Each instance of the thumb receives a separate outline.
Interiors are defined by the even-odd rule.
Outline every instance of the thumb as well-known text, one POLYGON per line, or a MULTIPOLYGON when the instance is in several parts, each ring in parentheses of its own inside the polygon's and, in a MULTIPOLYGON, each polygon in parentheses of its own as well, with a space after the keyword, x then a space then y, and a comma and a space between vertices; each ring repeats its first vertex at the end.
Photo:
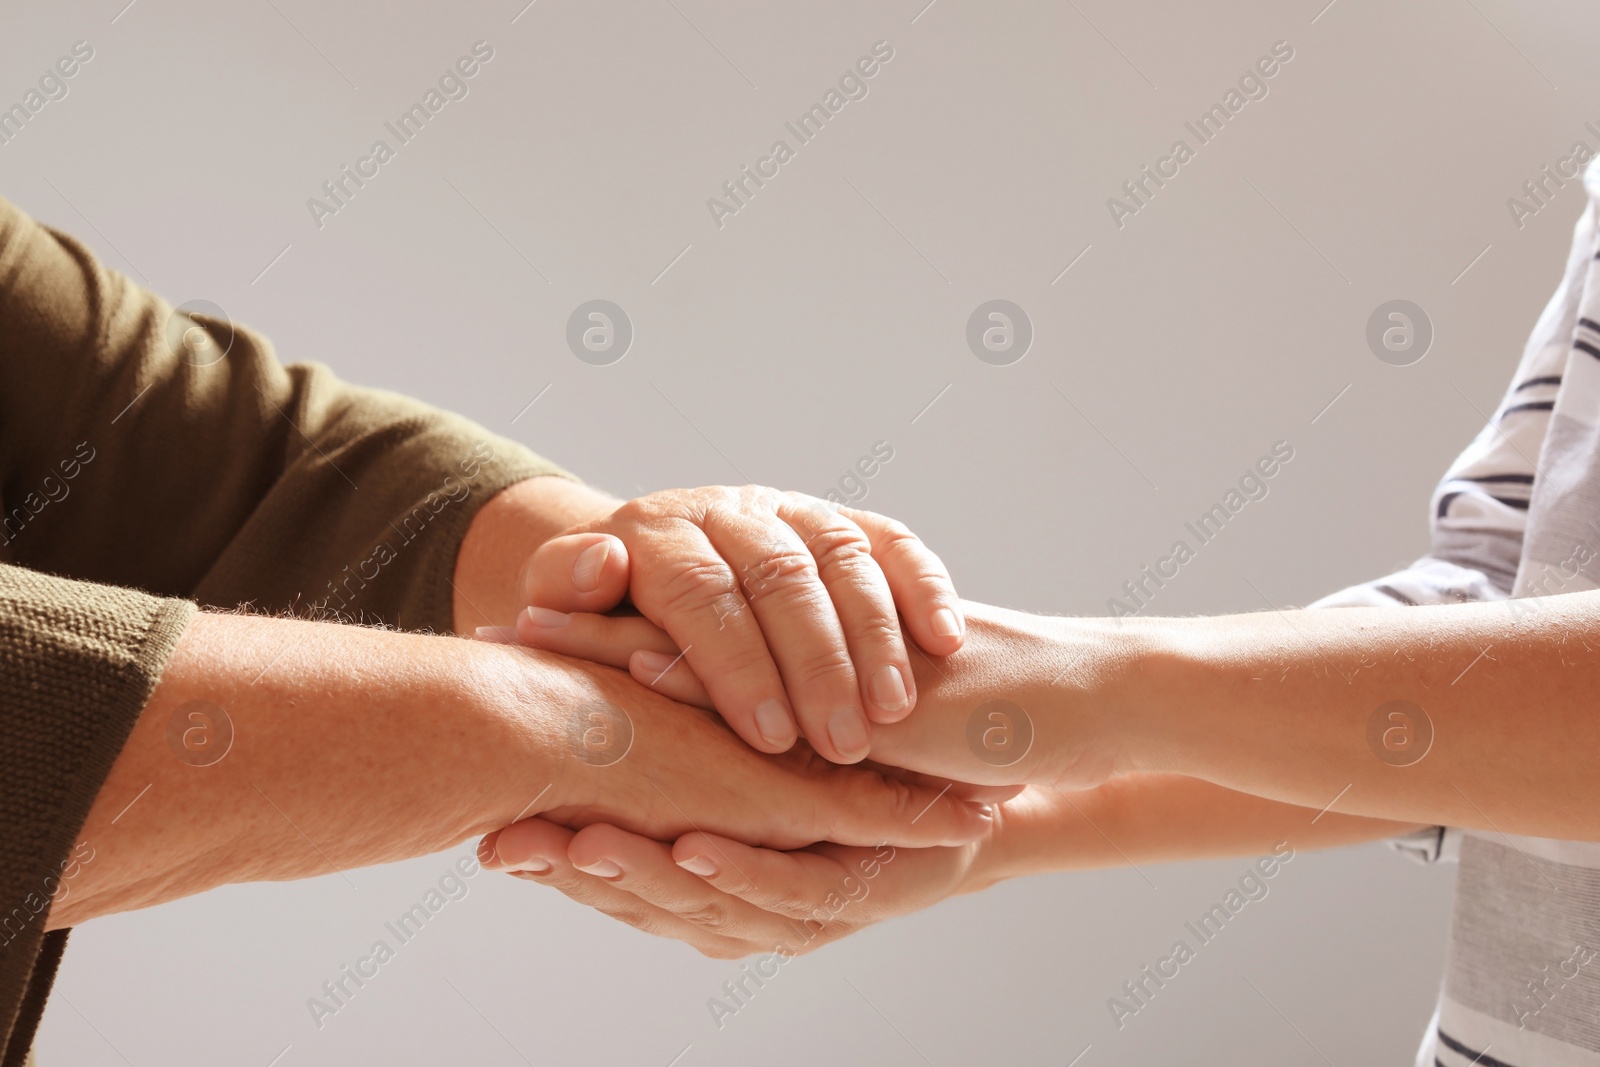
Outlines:
POLYGON ((518 586, 522 603, 567 612, 604 613, 616 607, 628 594, 630 571, 627 549, 621 540, 609 534, 591 532, 558 536, 547 541, 530 556, 520 572, 518 586))

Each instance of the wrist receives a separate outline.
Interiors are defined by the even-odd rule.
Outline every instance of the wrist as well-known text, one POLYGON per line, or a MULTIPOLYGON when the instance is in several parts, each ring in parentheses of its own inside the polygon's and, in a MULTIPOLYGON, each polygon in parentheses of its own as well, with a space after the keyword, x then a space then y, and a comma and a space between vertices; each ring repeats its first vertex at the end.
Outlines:
POLYGON ((1176 774, 1203 777, 1200 754, 1212 741, 1220 740, 1218 724, 1201 721, 1207 693, 1216 692, 1219 667, 1224 669, 1230 653, 1226 644, 1212 641, 1204 619, 1131 617, 1115 620, 1120 647, 1119 657, 1101 685, 1110 715, 1109 729, 1113 730, 1122 759, 1119 774, 1176 774))
POLYGON ((472 674, 476 695, 470 720, 477 738, 473 746, 478 758, 459 767, 461 789, 473 799, 461 811, 463 820, 455 832, 457 840, 490 832, 545 811, 584 803, 588 796, 570 757, 578 750, 596 765, 612 753, 594 754, 606 742, 625 746, 631 738, 631 725, 604 696, 589 664, 536 650, 485 642, 471 644, 478 653, 472 674), (589 722, 597 711, 608 717, 589 722))
POLYGON ((550 723, 572 690, 559 667, 499 646, 321 623, 201 613, 192 620, 98 795, 80 835, 96 852, 51 924, 70 925, 102 914, 160 903, 227 883, 312 877, 435 852, 508 821, 546 784, 558 795, 559 752, 550 723))
MULTIPOLYGON (((1136 686, 1151 644, 1145 620, 1041 616, 968 603, 967 611, 978 637, 976 648, 989 663, 983 670, 966 673, 984 679, 972 711, 1002 700, 1001 712, 1016 717, 1025 752, 1017 754, 1011 781, 1076 790, 1090 789, 1113 776, 1139 770, 1143 754, 1136 686)), ((984 736, 969 725, 967 744, 977 755, 984 736)), ((1008 758, 1002 751, 993 760, 1008 758)))

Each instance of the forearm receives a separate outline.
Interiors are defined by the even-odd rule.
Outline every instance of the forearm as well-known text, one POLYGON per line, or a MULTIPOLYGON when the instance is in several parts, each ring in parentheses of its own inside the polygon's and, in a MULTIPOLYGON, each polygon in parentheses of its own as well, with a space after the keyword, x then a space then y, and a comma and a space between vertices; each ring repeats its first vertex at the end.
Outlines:
POLYGON ((514 819, 556 773, 545 709, 572 701, 574 688, 564 673, 503 649, 456 640, 337 625, 226 615, 199 615, 191 622, 103 787, 79 836, 95 854, 49 917, 51 927, 70 926, 98 915, 158 903, 226 883, 307 877, 434 852, 514 819))
POLYGON ((1161 773, 1206 780, 1228 789, 1300 807, 1421 825, 1441 824, 1556 838, 1600 839, 1600 732, 1592 711, 1600 683, 1600 592, 1540 598, 1535 609, 1499 603, 1388 609, 1347 608, 1204 618, 1053 619, 968 603, 969 637, 961 653, 920 664, 918 712, 899 724, 874 727, 872 757, 880 761, 965 781, 1051 785, 1085 790, 1122 775, 1161 773), (1393 745, 1409 728, 1432 742, 1407 754, 1393 745))
POLYGON ((1315 810, 1241 793, 1202 780, 1167 774, 1136 774, 1117 777, 1096 788, 1075 792, 1035 786, 1001 807, 993 842, 979 868, 982 880, 970 888, 978 889, 1007 878, 1057 871, 1135 866, 1268 853, 1285 840, 1298 851, 1330 848, 1393 836, 1417 828, 1411 824, 1315 810))
POLYGON ((1319 809, 1328 805, 1349 813, 1539 836, 1588 840, 1600 837, 1600 729, 1594 718, 1595 694, 1600 691, 1600 592, 1540 598, 1536 609, 1513 614, 1506 604, 1262 613, 1221 618, 1126 620, 1135 654, 1117 685, 1131 764, 1141 769, 1186 774, 1246 792, 1319 809), (1408 726, 1388 712, 1402 712, 1420 739, 1431 729, 1432 746, 1398 754, 1383 745, 1383 731, 1408 726))
POLYGON ((453 578, 454 631, 468 635, 480 626, 509 626, 523 606, 518 595, 518 572, 537 547, 556 534, 575 525, 608 515, 621 503, 611 496, 564 477, 546 476, 518 482, 499 492, 479 510, 460 545, 453 578))

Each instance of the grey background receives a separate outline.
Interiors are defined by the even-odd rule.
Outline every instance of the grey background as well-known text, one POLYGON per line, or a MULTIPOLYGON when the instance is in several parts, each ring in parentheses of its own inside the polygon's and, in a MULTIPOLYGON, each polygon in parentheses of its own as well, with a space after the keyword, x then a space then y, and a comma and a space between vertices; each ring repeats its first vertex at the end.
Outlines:
MULTIPOLYGON (((9 104, 79 38, 94 58, 0 155, 0 189, 175 302, 208 298, 273 338, 280 353, 460 410, 621 494, 743 479, 823 493, 878 439, 895 447, 865 504, 908 521, 944 556, 966 596, 1042 612, 1094 614, 1280 438, 1296 458, 1156 599, 1161 613, 1220 613, 1296 603, 1403 564, 1424 550, 1427 491, 1492 408, 1560 267, 1583 194, 1575 182, 1519 231, 1504 202, 1600 118, 1591 48, 1600 13, 1591 3, 1494 0, 974 3, 969 0, 804 4, 489 2, 428 4, 109 2, 8 6, 0 39, 0 99, 9 104), (317 230, 304 203, 479 38, 495 47, 493 62, 342 211, 317 230), (1269 89, 1119 231, 1104 203, 1281 38, 1296 50, 1269 89), (896 57, 746 208, 717 230, 704 202, 881 38, 896 57), (631 352, 609 368, 580 363, 563 344, 567 315, 594 297, 620 303, 636 327, 631 352), (980 363, 964 344, 968 314, 995 297, 1021 304, 1036 330, 1027 358, 1007 368, 980 363), (1385 366, 1365 346, 1368 313, 1397 297, 1426 308, 1437 335, 1425 360, 1385 366)), ((484 874, 319 1032, 305 1001, 439 877, 448 855, 297 884, 243 886, 91 924, 76 933, 40 1038, 46 1064, 635 1063, 1068 1064, 1192 1062, 1406 1064, 1430 1011, 1448 918, 1451 872, 1413 867, 1376 845, 1299 858, 1120 1033, 1105 1001, 1241 875, 1245 860, 1034 878, 884 925, 790 966, 719 1033, 704 1003, 738 968, 637 933, 530 884, 484 874)))

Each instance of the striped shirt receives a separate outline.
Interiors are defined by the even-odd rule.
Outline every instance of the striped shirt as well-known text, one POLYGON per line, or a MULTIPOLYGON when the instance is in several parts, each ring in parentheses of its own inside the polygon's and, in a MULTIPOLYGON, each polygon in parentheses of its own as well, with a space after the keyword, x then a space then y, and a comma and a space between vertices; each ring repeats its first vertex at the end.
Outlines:
MULTIPOLYGON (((1600 588, 1600 237, 1596 223, 1600 191, 1600 158, 1584 172, 1589 205, 1577 224, 1564 278, 1532 331, 1514 378, 1493 417, 1444 475, 1431 502, 1432 552, 1402 572, 1331 595, 1314 606, 1437 604, 1473 600, 1505 601, 1511 624, 1538 613, 1537 597, 1600 588)), ((1511 1067, 1600 1066, 1600 844, 1437 828, 1395 843, 1430 860, 1456 858, 1459 867, 1448 961, 1438 1005, 1415 1062, 1420 1067, 1511 1067)))

